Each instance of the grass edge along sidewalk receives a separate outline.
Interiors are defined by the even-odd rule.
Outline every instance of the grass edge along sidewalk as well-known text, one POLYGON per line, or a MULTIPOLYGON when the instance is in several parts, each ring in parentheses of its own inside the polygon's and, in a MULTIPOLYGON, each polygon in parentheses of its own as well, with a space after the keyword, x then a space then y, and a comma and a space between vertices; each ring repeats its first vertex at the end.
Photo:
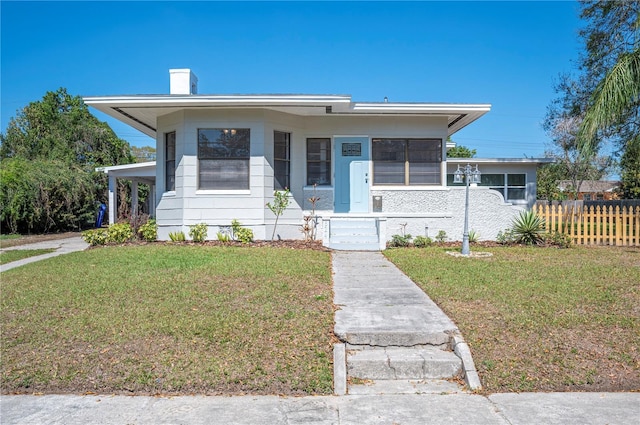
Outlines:
POLYGON ((48 393, 83 392, 137 394, 284 394, 289 395, 330 394, 332 382, 331 350, 333 323, 333 309, 329 253, 315 250, 300 250, 259 247, 240 247, 150 245, 107 247, 74 253, 3 272, 1 308, 2 350, 1 380, 3 393, 48 393))
POLYGON ((640 248, 580 247, 564 249, 525 247, 481 248, 494 254, 488 258, 457 258, 445 254, 446 249, 433 247, 424 249, 389 249, 384 254, 424 290, 458 326, 470 347, 485 390, 489 392, 534 391, 640 391, 640 320, 637 307, 640 303, 640 248))

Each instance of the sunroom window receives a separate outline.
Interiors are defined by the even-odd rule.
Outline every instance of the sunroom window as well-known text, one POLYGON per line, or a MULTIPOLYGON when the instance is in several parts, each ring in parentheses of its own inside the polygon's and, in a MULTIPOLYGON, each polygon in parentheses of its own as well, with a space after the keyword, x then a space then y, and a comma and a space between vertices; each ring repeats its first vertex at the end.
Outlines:
POLYGON ((438 139, 395 139, 372 139, 373 163, 373 185, 441 185, 442 140, 438 139))
POLYGON ((250 161, 250 129, 222 128, 218 129, 198 129, 198 141, 199 189, 210 190, 228 190, 249 189, 250 161))

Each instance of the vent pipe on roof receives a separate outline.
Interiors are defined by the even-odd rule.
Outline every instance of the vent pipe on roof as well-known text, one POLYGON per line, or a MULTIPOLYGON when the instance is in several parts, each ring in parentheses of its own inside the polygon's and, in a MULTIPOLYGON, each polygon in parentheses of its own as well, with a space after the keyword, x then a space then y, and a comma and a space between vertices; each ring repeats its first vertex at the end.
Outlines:
POLYGON ((190 95, 197 94, 197 84, 198 80, 194 73, 189 69, 169 69, 170 77, 170 95, 190 95))

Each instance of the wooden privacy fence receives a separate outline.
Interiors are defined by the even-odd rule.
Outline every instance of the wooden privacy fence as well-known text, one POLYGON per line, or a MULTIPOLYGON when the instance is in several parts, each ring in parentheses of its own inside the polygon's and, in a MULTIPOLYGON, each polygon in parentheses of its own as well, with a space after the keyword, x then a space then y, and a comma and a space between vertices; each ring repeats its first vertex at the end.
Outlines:
POLYGON ((574 244, 595 245, 640 246, 640 206, 630 206, 626 207, 614 206, 592 206, 586 207, 580 206, 576 207, 569 205, 538 205, 534 206, 536 214, 545 220, 547 231, 557 231, 569 235, 574 244))

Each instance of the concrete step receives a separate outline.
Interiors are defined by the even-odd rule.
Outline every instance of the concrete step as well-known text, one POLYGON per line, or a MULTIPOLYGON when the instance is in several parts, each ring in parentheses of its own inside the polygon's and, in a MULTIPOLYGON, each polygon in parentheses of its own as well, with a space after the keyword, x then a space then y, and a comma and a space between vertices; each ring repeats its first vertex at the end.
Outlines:
POLYGON ((347 355, 347 376, 352 379, 375 380, 442 379, 461 377, 463 372, 461 359, 452 352, 433 347, 424 348, 386 348, 355 350, 348 350, 347 355))
POLYGON ((331 219, 330 225, 332 230, 335 229, 345 229, 343 228, 354 229, 361 228, 365 229, 372 228, 377 229, 376 223, 375 219, 331 219))
POLYGON ((458 383, 441 379, 429 380, 364 380, 352 379, 348 386, 348 393, 351 395, 371 395, 394 394, 443 394, 464 393, 463 387, 458 383))
POLYGON ((361 243, 351 242, 353 243, 344 242, 338 243, 330 242, 328 247, 335 250, 352 251, 379 251, 380 249, 378 242, 374 243, 361 243))
POLYGON ((377 239, 378 233, 376 227, 358 228, 344 227, 346 228, 342 228, 332 229, 330 234, 331 238, 343 236, 367 236, 374 235, 377 239))
POLYGON ((378 234, 371 234, 367 235, 361 234, 353 234, 349 235, 343 234, 345 235, 332 235, 330 238, 330 242, 339 244, 340 243, 363 243, 361 244, 368 243, 378 243, 378 234))

